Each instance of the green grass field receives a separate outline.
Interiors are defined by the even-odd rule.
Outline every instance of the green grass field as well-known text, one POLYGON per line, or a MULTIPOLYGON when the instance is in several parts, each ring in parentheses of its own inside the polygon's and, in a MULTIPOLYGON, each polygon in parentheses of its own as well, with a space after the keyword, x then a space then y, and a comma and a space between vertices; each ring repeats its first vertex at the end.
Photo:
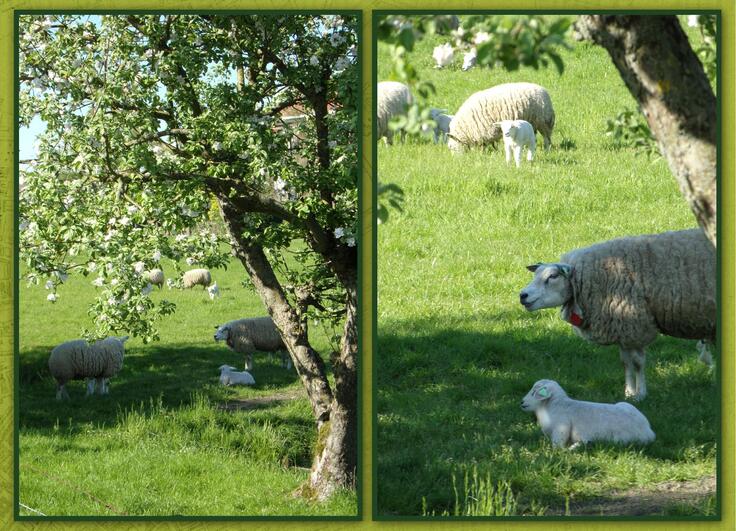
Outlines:
MULTIPOLYGON (((234 318, 267 314, 256 294, 240 284, 246 276, 243 267, 233 260, 228 269, 212 271, 222 296, 213 302, 200 287, 192 290, 154 290, 153 299, 167 298, 178 305, 176 313, 160 322, 161 341, 146 345, 134 338, 127 342, 124 368, 110 383, 110 395, 85 398, 85 384, 78 380, 67 385, 71 400, 58 402, 47 362, 51 348, 62 341, 78 337, 82 327, 92 324, 86 312, 96 290, 85 277, 71 278, 59 291, 58 303, 47 303, 44 285, 29 287, 20 281, 20 371, 19 406, 20 503, 46 515, 154 516, 187 515, 273 516, 356 515, 356 493, 343 491, 324 503, 311 503, 291 494, 307 479, 316 436, 311 408, 295 371, 282 368, 276 355, 271 363, 265 353, 255 357, 254 375, 257 386, 225 388, 219 384, 219 365, 230 364, 242 370, 245 358, 213 340, 214 326, 234 318), (245 405, 261 401, 260 407, 223 409, 225 403, 245 405)), ((328 352, 327 337, 319 327, 313 325, 309 335, 316 349, 328 352)), ((21 508, 20 515, 37 516, 34 512, 21 508)))
MULTIPOLYGON (((461 71, 462 56, 448 69, 436 70, 430 53, 448 38, 432 36, 419 43, 410 58, 422 78, 433 82, 438 91, 429 103, 453 113, 471 93, 505 82, 530 81, 547 87, 556 110, 552 151, 538 149, 535 161, 518 169, 505 164, 503 149, 453 156, 445 146, 418 141, 388 147, 378 144, 378 181, 399 184, 406 194, 403 212, 392 212, 388 222, 378 226, 378 335, 375 355, 378 426, 376 447, 378 515, 502 515, 504 508, 484 500, 510 486, 514 514, 598 514, 589 508, 633 493, 654 494, 651 503, 636 514, 712 516, 715 505, 712 489, 702 489, 682 500, 667 494, 672 481, 709 482, 715 475, 719 419, 717 375, 698 362, 695 342, 661 337, 648 348, 647 377, 649 396, 638 406, 649 419, 658 439, 647 447, 620 447, 598 444, 573 452, 552 449, 531 415, 520 410, 520 401, 535 381, 542 378, 556 379, 574 399, 614 403, 624 399, 624 375, 617 348, 587 344, 551 309, 528 314, 518 302, 519 291, 532 279, 525 265, 558 259, 563 252, 615 237, 694 227, 695 221, 663 159, 636 155, 631 149, 616 149, 604 135, 606 121, 625 107, 637 108, 605 51, 585 43, 572 43, 573 49, 563 54, 566 71, 523 69, 510 73, 501 69, 461 71)), ((391 64, 386 48, 378 46, 378 80, 388 79, 391 64)))

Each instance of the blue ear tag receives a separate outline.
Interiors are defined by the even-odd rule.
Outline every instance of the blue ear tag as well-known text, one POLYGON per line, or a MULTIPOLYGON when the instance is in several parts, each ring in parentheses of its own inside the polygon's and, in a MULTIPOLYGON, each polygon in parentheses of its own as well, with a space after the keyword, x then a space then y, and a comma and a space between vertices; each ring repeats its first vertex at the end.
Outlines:
POLYGON ((544 398, 547 398, 549 395, 549 393, 546 387, 543 387, 539 389, 537 393, 538 395, 544 398))

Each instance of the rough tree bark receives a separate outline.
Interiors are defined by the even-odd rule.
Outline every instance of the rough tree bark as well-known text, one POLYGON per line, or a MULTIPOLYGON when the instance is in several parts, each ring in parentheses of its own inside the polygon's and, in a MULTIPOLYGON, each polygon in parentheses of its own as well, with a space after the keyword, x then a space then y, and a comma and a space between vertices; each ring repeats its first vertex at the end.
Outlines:
POLYGON ((600 15, 579 16, 575 26, 581 36, 605 48, 608 52, 631 93, 638 102, 660 149, 677 181, 697 220, 714 246, 716 245, 716 144, 717 132, 716 99, 702 66, 675 16, 632 15, 628 16, 600 15))

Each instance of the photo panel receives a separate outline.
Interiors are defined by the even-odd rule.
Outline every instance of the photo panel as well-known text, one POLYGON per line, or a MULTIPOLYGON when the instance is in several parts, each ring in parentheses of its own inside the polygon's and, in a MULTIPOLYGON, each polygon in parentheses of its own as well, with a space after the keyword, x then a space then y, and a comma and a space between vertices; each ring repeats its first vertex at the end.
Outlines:
POLYGON ((374 358, 374 518, 381 520, 465 517, 720 519, 719 469, 721 436, 719 346, 718 124, 720 11, 631 13, 374 11, 374 129, 377 229, 377 301, 374 358))
POLYGON ((17 196, 15 432, 15 516, 17 520, 171 518, 279 518, 356 519, 360 517, 358 293, 360 137, 360 11, 125 12, 15 11, 17 117, 19 145, 17 196))

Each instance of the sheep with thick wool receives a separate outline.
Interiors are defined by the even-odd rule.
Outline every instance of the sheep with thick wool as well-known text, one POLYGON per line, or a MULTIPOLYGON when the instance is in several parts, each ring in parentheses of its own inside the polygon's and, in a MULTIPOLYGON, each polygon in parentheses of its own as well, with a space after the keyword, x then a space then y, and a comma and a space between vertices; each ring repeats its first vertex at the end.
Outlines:
POLYGON ((551 144, 551 137, 555 123, 555 115, 550 96, 546 89, 537 84, 522 82, 501 84, 475 93, 468 97, 455 114, 450 124, 448 146, 452 151, 459 152, 474 146, 495 145, 502 136, 500 122, 504 120, 524 120, 530 123, 536 132, 541 133, 544 139, 544 146, 547 150, 551 144))
POLYGON ((520 302, 528 311, 561 306, 561 317, 572 325, 575 333, 592 342, 603 345, 618 344, 625 371, 625 395, 639 400, 646 396, 645 367, 645 349, 660 333, 679 338, 715 341, 717 312, 716 303, 716 250, 700 228, 615 239, 572 251, 562 256, 560 263, 539 263, 528 267, 536 276, 520 293, 520 302))
MULTIPOLYGON (((216 331, 214 335, 215 341, 224 341, 231 350, 245 355, 246 359, 245 364, 246 371, 251 371, 253 367, 253 355, 256 351, 269 352, 286 351, 286 347, 271 317, 259 317, 255 318, 245 318, 231 321, 222 325, 215 325, 216 331)), ((282 355, 282 363, 288 369, 292 368, 291 357, 282 355)))
POLYGON ((81 339, 68 341, 61 344, 52 349, 49 359, 48 364, 51 375, 57 382, 56 400, 69 397, 65 387, 66 383, 72 380, 87 379, 87 396, 93 394, 97 383, 98 394, 108 394, 109 390, 108 385, 109 379, 115 376, 122 369, 124 354, 124 344, 128 337, 109 337, 99 341, 91 343, 81 339))
POLYGON ((524 411, 534 412, 544 434, 550 438, 553 446, 575 448, 580 445, 595 441, 605 441, 622 444, 635 443, 650 443, 656 438, 646 417, 634 406, 625 402, 613 404, 589 402, 571 399, 557 382, 545 379, 537 381, 522 400, 521 407, 524 411))
POLYGON ((145 275, 148 281, 153 285, 157 285, 160 290, 163 286, 165 279, 163 271, 158 268, 156 268, 149 271, 145 275))
POLYGON ((211 274, 209 270, 203 268, 187 270, 182 277, 182 287, 185 289, 193 288, 194 286, 201 285, 205 290, 212 282, 211 274))
MULTIPOLYGON (((393 117, 405 114, 407 107, 413 103, 413 98, 408 86, 400 82, 388 81, 382 81, 377 84, 377 100, 376 104, 377 108, 376 122, 377 126, 377 139, 385 137, 388 144, 392 144, 393 140, 393 132, 389 127, 389 122, 393 117)), ((402 132, 402 141, 403 139, 403 130, 402 132)))

